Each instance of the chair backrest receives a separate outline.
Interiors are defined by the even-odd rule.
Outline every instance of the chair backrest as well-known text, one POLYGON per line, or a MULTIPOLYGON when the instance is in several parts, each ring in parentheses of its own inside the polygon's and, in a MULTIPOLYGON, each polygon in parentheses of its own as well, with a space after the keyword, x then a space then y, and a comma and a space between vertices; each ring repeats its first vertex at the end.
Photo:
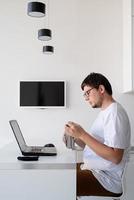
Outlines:
POLYGON ((128 163, 126 163, 122 176, 122 188, 123 192, 120 198, 122 198, 126 193, 126 188, 127 190, 126 183, 126 174, 128 163))
POLYGON ((127 162, 123 171, 122 176, 122 191, 123 191, 121 196, 116 198, 117 197, 110 197, 114 200, 119 200, 124 199, 124 195, 125 197, 127 187, 125 186, 127 185, 126 182, 126 174, 128 163, 129 162, 127 162))

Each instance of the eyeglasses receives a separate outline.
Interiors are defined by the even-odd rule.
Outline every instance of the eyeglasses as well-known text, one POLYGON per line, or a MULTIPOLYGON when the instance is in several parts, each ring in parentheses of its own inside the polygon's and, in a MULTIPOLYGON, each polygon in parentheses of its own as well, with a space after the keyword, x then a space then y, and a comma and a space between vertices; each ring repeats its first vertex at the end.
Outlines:
POLYGON ((94 87, 86 91, 83 95, 85 98, 88 98, 92 89, 94 89, 94 87))

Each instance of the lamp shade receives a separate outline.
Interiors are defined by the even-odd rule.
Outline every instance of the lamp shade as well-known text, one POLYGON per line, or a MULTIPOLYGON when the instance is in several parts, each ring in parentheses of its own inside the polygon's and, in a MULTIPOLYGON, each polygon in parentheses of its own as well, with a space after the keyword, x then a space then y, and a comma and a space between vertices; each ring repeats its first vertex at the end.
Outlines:
POLYGON ((38 32, 38 39, 41 40, 46 41, 50 40, 52 36, 51 37, 52 33, 51 35, 51 30, 49 29, 40 29, 38 32))
POLYGON ((44 17, 45 15, 45 4, 41 2, 29 2, 28 4, 28 8, 27 12, 29 16, 36 17, 44 17))
POLYGON ((51 54, 54 53, 54 48, 55 47, 51 46, 46 45, 48 46, 43 46, 43 53, 47 54, 51 54))

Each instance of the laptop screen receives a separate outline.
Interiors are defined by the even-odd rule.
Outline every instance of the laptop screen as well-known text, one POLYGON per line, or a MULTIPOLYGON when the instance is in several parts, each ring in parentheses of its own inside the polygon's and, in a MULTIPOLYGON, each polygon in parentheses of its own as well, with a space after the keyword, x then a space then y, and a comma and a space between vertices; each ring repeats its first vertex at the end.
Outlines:
POLYGON ((22 134, 19 126, 17 121, 15 120, 10 120, 9 122, 10 124, 16 139, 19 146, 22 152, 23 151, 24 151, 26 147, 26 143, 22 134))

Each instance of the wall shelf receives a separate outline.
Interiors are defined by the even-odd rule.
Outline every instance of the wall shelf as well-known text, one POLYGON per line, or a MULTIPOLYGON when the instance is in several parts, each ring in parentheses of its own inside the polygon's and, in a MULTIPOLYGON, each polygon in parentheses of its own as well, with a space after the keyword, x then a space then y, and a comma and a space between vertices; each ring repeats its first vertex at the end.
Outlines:
POLYGON ((134 85, 133 80, 134 74, 133 69, 134 53, 133 49, 134 45, 134 36, 133 38, 134 32, 134 1, 132 0, 123 0, 123 91, 124 93, 129 92, 133 92, 134 90, 134 85))

